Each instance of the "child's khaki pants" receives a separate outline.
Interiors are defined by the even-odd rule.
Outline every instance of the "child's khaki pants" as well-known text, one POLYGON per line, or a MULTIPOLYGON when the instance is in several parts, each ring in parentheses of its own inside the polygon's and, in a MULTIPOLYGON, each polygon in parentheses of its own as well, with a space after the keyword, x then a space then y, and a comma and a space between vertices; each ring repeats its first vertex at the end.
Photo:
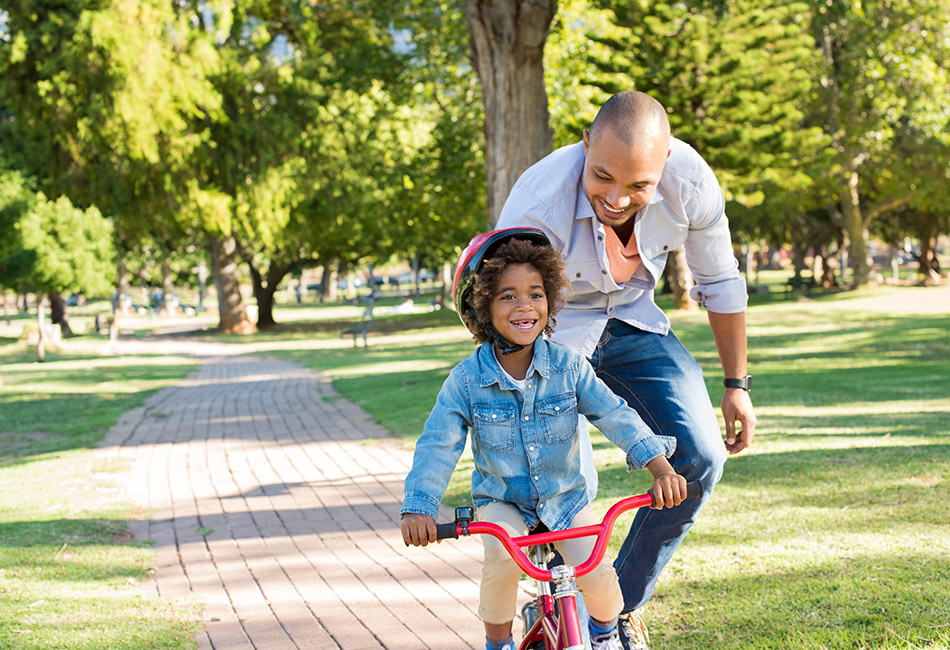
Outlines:
MULTIPOLYGON (((492 536, 481 535, 485 548, 480 593, 479 615, 486 623, 503 624, 513 620, 517 602, 517 586, 522 573, 500 542, 492 536)), ((622 612, 623 600, 618 579, 608 554, 600 563, 590 574, 576 579, 577 586, 582 593, 589 615, 600 622, 610 622, 622 612)), ((527 528, 518 510, 510 504, 503 502, 493 502, 478 509, 478 521, 497 523, 514 537, 527 535, 527 528)), ((596 538, 589 536, 560 542, 555 545, 566 563, 577 566, 587 560, 594 546, 596 538)), ((600 523, 589 506, 585 506, 574 518, 570 527, 580 527, 600 523)))

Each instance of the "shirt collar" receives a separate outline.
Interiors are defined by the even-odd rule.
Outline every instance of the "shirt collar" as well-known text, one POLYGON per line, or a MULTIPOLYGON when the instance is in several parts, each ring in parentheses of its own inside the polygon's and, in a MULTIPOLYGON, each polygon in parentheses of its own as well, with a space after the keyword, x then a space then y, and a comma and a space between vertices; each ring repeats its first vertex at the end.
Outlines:
MULTIPOLYGON (((478 351, 478 355, 482 372, 479 381, 480 386, 485 387, 495 383, 502 384, 503 371, 495 355, 492 341, 487 341, 481 345, 478 351)), ((526 378, 536 372, 547 380, 551 375, 550 363, 549 342, 540 336, 534 343, 534 356, 526 378)))

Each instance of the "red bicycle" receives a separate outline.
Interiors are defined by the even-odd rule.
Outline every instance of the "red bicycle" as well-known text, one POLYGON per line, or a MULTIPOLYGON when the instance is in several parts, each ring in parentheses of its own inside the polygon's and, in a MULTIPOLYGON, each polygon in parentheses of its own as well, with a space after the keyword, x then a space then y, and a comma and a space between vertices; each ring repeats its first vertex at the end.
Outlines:
MULTIPOLYGON (((527 603, 522 610, 525 633, 518 650, 584 650, 584 644, 577 606, 578 592, 573 579, 591 572, 603 559, 614 524, 618 517, 625 512, 654 504, 652 495, 648 493, 626 498, 616 503, 608 510, 600 524, 532 534, 513 538, 501 527, 494 523, 473 521, 473 509, 469 507, 456 508, 456 522, 437 525, 437 539, 447 539, 476 534, 491 535, 500 541, 522 571, 538 583, 538 595, 536 601, 527 603), (554 559, 553 543, 588 536, 598 536, 589 558, 577 567, 563 564, 547 568, 548 563, 554 559), (530 547, 531 559, 522 551, 523 547, 530 547)), ((687 483, 687 499, 702 495, 702 485, 697 482, 687 483)))

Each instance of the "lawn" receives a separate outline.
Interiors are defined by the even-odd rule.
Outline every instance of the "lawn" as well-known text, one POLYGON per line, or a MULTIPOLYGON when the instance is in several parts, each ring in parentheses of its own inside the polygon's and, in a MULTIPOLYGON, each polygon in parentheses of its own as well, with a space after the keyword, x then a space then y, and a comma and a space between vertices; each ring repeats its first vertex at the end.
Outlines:
POLYGON ((108 353, 105 338, 84 335, 49 348, 46 363, 35 363, 35 348, 17 340, 25 319, 13 318, 0 326, 0 351, 3 385, 0 389, 0 648, 140 649, 148 647, 195 648, 196 617, 191 606, 129 595, 128 587, 149 579, 153 553, 148 545, 131 540, 126 523, 137 516, 114 477, 126 468, 97 458, 90 452, 123 413, 139 405, 156 389, 179 382, 196 366, 191 360, 170 356, 116 356, 108 353))

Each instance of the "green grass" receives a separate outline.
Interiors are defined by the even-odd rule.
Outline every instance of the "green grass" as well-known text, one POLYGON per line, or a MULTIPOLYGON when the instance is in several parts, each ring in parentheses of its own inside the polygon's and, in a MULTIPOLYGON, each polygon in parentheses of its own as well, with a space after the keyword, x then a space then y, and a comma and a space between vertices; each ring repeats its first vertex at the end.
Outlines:
MULTIPOLYGON (((748 315, 750 359, 759 429, 753 449, 729 459, 724 479, 695 527, 666 570, 647 614, 656 648, 950 648, 950 356, 950 288, 883 287, 851 292, 790 294, 773 281, 770 293, 754 295, 748 315)), ((363 405, 382 424, 412 445, 450 368, 473 349, 458 321, 431 314, 422 341, 409 330, 372 339, 369 350, 340 347, 332 330, 308 339, 309 349, 284 349, 278 353, 328 374, 341 392, 363 405)), ((649 475, 625 472, 619 452, 596 432, 593 438, 602 487, 594 508, 602 512, 617 499, 649 488, 649 475)), ((704 313, 671 313, 675 329, 704 368, 715 403, 721 394, 721 374, 704 313)), ((450 505, 466 501, 472 460, 464 458, 445 498, 450 505)), ((617 552, 622 535, 616 534, 612 551, 617 552)), ((617 525, 625 530, 631 515, 617 525)))
POLYGON ((195 648, 196 615, 192 606, 130 595, 128 588, 150 578, 149 566, 155 556, 149 545, 131 540, 126 523, 137 516, 116 482, 116 474, 125 469, 118 460, 104 461, 90 452, 123 413, 139 405, 156 389, 182 380, 196 365, 181 357, 112 356, 104 352, 105 339, 84 335, 48 349, 46 363, 35 363, 35 349, 17 341, 15 327, 22 322, 11 318, 11 324, 0 327, 0 358, 4 385, 0 389, 0 648, 195 648))

